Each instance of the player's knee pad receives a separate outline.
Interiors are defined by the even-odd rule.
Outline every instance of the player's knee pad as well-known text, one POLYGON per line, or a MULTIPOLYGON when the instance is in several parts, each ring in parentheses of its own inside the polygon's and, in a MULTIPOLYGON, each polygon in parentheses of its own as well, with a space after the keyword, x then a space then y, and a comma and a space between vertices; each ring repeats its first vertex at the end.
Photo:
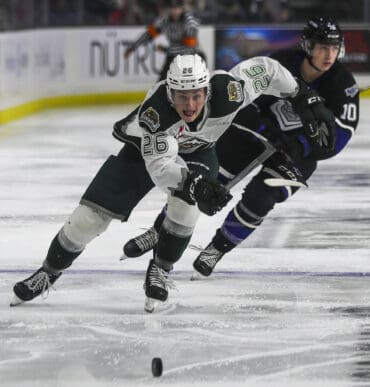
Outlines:
POLYGON ((60 244, 69 251, 82 251, 88 243, 97 236, 104 232, 106 230, 112 219, 110 216, 100 211, 84 205, 79 205, 73 212, 60 231, 58 236, 60 244))
POLYGON ((167 208, 167 214, 163 224, 167 231, 177 236, 184 237, 190 236, 193 232, 198 218, 200 213, 198 207, 195 205, 191 205, 179 198, 172 196, 168 199, 167 208))
POLYGON ((290 187, 271 187, 267 186, 264 182, 264 177, 259 174, 257 174, 246 187, 242 196, 241 203, 244 207, 254 212, 257 216, 263 217, 271 210, 272 210, 275 204, 282 202, 288 198, 291 194, 290 187))

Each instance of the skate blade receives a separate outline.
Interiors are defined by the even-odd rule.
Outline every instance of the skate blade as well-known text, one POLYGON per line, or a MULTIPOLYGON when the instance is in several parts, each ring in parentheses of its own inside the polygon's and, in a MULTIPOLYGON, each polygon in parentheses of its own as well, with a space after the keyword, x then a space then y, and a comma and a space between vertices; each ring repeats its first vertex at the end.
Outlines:
POLYGON ((145 303, 144 306, 144 310, 149 313, 153 313, 153 311, 157 308, 160 303, 160 301, 152 298, 146 297, 145 303))
POLYGON ((25 301, 21 299, 17 296, 14 294, 12 301, 11 300, 10 305, 11 307, 19 305, 25 302, 25 301))
POLYGON ((123 252, 120 258, 119 259, 120 261, 134 259, 138 257, 132 257, 128 256, 123 252))
POLYGON ((190 279, 191 281, 195 281, 205 279, 206 277, 202 275, 202 274, 195 270, 194 270, 190 279))
POLYGON ((127 260, 129 257, 124 254, 126 253, 123 253, 119 259, 120 261, 127 260))

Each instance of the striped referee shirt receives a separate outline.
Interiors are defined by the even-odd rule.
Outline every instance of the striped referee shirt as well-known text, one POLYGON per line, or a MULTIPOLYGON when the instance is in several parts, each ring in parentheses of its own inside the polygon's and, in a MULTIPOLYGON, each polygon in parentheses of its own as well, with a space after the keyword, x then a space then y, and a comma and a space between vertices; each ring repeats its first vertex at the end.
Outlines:
POLYGON ((159 35, 164 34, 167 38, 169 42, 169 46, 166 54, 171 56, 192 54, 196 51, 198 44, 198 31, 199 21, 189 12, 184 12, 179 19, 175 21, 171 20, 170 14, 163 16, 155 20, 152 24, 148 26, 146 32, 141 35, 130 47, 134 50, 141 45, 149 42, 159 35))

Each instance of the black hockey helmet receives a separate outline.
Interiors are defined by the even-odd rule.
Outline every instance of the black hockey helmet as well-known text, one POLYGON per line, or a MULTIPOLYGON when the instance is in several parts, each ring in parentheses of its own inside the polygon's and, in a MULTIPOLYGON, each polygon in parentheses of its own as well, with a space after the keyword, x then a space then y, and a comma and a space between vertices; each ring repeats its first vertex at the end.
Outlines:
POLYGON ((167 8, 174 8, 181 7, 181 9, 184 5, 184 4, 183 0, 165 0, 165 2, 164 3, 167 8))
POLYGON ((311 51, 316 43, 335 45, 339 46, 338 58, 344 57, 345 51, 344 39, 343 34, 338 24, 332 20, 320 17, 309 20, 304 28, 301 39, 301 47, 305 52, 308 57, 311 57, 311 51))

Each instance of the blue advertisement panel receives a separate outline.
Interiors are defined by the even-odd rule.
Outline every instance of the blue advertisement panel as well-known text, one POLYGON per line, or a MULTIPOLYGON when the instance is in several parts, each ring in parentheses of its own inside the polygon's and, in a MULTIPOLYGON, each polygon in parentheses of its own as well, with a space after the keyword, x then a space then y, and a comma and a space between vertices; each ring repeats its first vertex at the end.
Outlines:
POLYGON ((255 56, 268 55, 272 52, 281 49, 298 46, 300 41, 300 29, 288 29, 261 27, 241 27, 239 28, 229 28, 216 31, 216 68, 228 70, 242 60, 255 56))
MULTIPOLYGON (((228 70, 242 60, 255 56, 268 55, 277 50, 289 48, 298 48, 300 45, 301 34, 302 28, 285 29, 281 27, 244 27, 221 29, 216 30, 216 55, 215 68, 228 70)), ((346 47, 346 55, 342 60, 352 72, 370 72, 370 64, 369 60, 370 48, 370 34, 369 30, 362 29, 344 30, 344 35, 346 47)))

